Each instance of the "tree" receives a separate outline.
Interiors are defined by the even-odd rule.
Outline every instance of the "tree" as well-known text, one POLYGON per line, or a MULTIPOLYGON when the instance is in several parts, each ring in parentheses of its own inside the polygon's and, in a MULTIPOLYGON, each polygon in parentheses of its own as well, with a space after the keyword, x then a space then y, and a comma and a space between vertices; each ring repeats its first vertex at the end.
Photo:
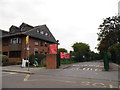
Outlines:
POLYGON ((115 44, 110 47, 109 48, 108 50, 110 54, 111 58, 110 58, 112 62, 114 62, 120 64, 120 59, 119 61, 120 57, 120 43, 116 43, 118 44, 115 44))
POLYGON ((74 43, 72 47, 75 53, 75 56, 78 61, 88 60, 89 59, 89 55, 90 49, 88 44, 80 42, 76 42, 75 45, 74 43))
POLYGON ((118 58, 120 54, 119 50, 117 49, 119 48, 115 49, 117 44, 117 47, 120 47, 120 43, 119 45, 120 41, 120 16, 112 16, 114 17, 109 17, 105 19, 104 19, 102 24, 100 24, 99 28, 100 32, 98 34, 98 39, 99 43, 98 45, 98 49, 102 55, 104 52, 108 52, 109 53, 109 57, 111 56, 112 61, 118 63, 118 58))
POLYGON ((100 24, 98 29, 101 31, 98 33, 98 41, 100 41, 99 45, 98 46, 98 50, 101 50, 99 51, 104 50, 102 51, 107 50, 108 50, 109 47, 116 43, 120 43, 120 16, 115 16, 111 17, 104 19, 102 24, 100 24))
POLYGON ((101 57, 100 53, 95 53, 94 51, 90 51, 90 60, 100 60, 101 58, 101 57))
POLYGON ((59 48, 58 50, 59 54, 61 52, 66 52, 68 51, 64 48, 59 48))

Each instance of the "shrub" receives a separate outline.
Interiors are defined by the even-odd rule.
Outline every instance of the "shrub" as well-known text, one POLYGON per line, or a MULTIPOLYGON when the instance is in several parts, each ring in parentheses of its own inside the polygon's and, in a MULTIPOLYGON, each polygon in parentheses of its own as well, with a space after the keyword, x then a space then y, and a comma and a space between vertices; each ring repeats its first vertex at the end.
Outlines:
POLYGON ((21 65, 23 63, 21 61, 17 61, 16 64, 17 65, 21 65))
POLYGON ((43 64, 44 64, 45 59, 45 55, 43 54, 36 54, 36 56, 34 54, 30 54, 29 59, 30 61, 30 65, 33 65, 35 60, 35 56, 37 59, 37 61, 40 65, 43 64))
POLYGON ((38 62, 40 65, 43 64, 43 59, 44 61, 45 55, 43 54, 37 54, 38 62))
POLYGON ((35 60, 35 55, 34 54, 30 54, 29 57, 30 66, 31 65, 33 65, 35 60))
POLYGON ((0 55, 0 59, 2 59, 2 65, 7 65, 9 62, 8 56, 4 55, 0 55))

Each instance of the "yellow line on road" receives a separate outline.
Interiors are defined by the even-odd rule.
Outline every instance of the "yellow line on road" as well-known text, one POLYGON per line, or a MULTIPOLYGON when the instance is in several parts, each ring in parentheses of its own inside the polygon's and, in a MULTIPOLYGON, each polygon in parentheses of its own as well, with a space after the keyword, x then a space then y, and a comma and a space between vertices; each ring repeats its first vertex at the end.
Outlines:
MULTIPOLYGON (((59 79, 32 79, 32 80, 28 80, 28 79, 26 80, 26 78, 25 78, 25 81, 41 81, 42 80, 42 81, 47 81, 50 80, 50 81, 58 81, 58 82, 64 82, 64 83, 77 83, 73 81, 69 81, 69 80, 59 80, 59 79)), ((27 76, 26 76, 27 77, 27 76)))
POLYGON ((119 88, 117 85, 117 87, 110 84, 109 87, 110 88, 119 88))
POLYGON ((30 73, 29 75, 28 73, 24 79, 24 81, 28 81, 29 76, 30 78, 30 73))

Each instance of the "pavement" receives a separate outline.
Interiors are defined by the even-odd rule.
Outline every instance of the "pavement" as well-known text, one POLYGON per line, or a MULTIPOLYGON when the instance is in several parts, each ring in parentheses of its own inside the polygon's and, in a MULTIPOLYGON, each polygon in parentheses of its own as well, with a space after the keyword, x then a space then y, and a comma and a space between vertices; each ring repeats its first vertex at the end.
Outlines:
MULTIPOLYGON (((22 65, 12 65, 10 66, 4 66, 2 67, 2 71, 7 72, 15 72, 19 73, 32 74, 36 73, 36 71, 39 71, 41 69, 47 69, 45 67, 41 67, 37 68, 39 67, 35 68, 32 68, 24 67, 24 68, 20 66, 22 65)), ((68 64, 70 65, 62 65, 58 68, 61 69, 69 68, 72 64, 68 64)))
MULTIPOLYGON (((34 74, 41 69, 47 69, 45 67, 33 68, 26 68, 28 67, 22 68, 21 65, 12 65, 10 66, 4 66, 2 67, 2 71, 7 72, 14 72, 21 73, 30 74, 34 74)), ((117 68, 120 68, 120 66, 116 64, 112 63, 108 64, 110 65, 110 70, 108 71, 118 71, 119 69, 117 68)), ((58 68, 61 69, 65 69, 70 67, 74 64, 65 64, 67 65, 62 65, 58 68)), ((104 67, 103 70, 104 72, 104 67)))

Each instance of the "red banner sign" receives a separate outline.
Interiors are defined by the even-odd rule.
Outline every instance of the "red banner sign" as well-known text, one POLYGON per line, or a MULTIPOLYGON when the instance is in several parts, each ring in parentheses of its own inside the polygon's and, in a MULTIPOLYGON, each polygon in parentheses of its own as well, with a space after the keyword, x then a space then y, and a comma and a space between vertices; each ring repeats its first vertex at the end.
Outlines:
POLYGON ((70 54, 68 52, 65 56, 66 59, 70 59, 70 54))
POLYGON ((70 59, 70 54, 65 52, 60 52, 60 58, 63 59, 70 59))
POLYGON ((57 54, 57 44, 50 44, 49 49, 49 53, 52 54, 57 54))
POLYGON ((60 52, 60 58, 63 59, 64 59, 65 55, 64 53, 66 52, 60 52))

